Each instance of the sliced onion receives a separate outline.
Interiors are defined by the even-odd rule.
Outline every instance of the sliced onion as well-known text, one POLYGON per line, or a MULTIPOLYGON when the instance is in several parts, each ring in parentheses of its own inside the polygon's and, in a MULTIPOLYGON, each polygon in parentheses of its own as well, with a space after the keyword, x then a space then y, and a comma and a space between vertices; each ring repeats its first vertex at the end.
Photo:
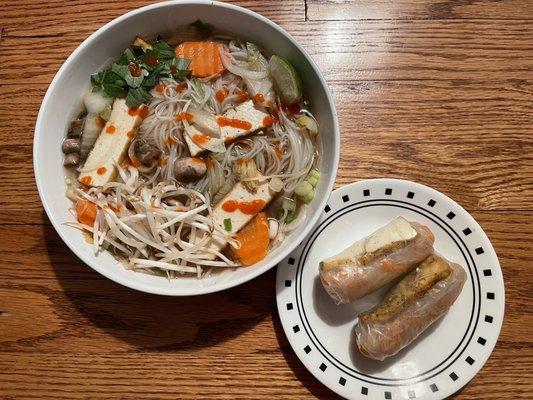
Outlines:
POLYGON ((318 133, 318 125, 315 119, 311 117, 305 115, 301 115, 303 116, 298 117, 296 121, 299 126, 307 128, 312 135, 317 135, 318 133))
POLYGON ((192 107, 189 107, 187 111, 189 113, 193 116, 193 122, 201 131, 209 136, 216 138, 220 138, 221 134, 221 131, 216 119, 215 115, 203 110, 192 107))
POLYGON ((103 111, 107 106, 111 106, 114 100, 113 98, 104 96, 101 92, 94 92, 90 90, 85 93, 83 98, 83 102, 88 113, 91 114, 98 114, 103 111))
POLYGON ((269 188, 275 192, 277 193, 280 192, 283 188, 283 183, 281 179, 277 177, 273 177, 269 182, 269 188))
POLYGON ((283 199, 282 205, 282 209, 284 210, 291 211, 295 211, 296 207, 295 201, 292 199, 286 197, 286 198, 283 199))
POLYGON ((232 61, 232 57, 228 53, 220 52, 222 62, 225 68, 234 74, 240 76, 244 78, 255 80, 260 80, 265 78, 269 75, 267 71, 252 71, 245 67, 238 66, 232 61))

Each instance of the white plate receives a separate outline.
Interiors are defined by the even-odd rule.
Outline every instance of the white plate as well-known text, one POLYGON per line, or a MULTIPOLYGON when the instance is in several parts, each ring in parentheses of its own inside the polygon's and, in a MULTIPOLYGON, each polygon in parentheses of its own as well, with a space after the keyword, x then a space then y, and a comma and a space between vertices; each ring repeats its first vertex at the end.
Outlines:
POLYGON ((333 391, 348 399, 442 399, 457 391, 473 378, 489 357, 496 343, 503 319, 505 298, 503 280, 497 256, 488 238, 476 221, 457 203, 434 189, 412 182, 390 179, 377 179, 358 182, 334 191, 317 225, 293 253, 278 266, 276 291, 278 310, 284 330, 296 354, 312 374, 333 391), (338 252, 357 240, 384 225, 399 215, 426 225, 435 233, 435 250, 450 260, 461 264, 467 272, 467 281, 459 297, 446 315, 435 323, 414 342, 395 356, 381 362, 365 358, 356 349, 353 333, 357 313, 374 305, 385 291, 371 295, 354 305, 336 305, 323 289, 318 276, 318 262, 338 252))

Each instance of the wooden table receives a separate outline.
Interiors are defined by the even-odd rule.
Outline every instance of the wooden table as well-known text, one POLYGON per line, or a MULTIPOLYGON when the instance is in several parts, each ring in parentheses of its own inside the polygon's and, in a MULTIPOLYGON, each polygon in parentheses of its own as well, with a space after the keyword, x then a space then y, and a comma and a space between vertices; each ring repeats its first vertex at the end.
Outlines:
MULTIPOLYGON (((294 355, 282 331, 275 303, 275 270, 239 287, 217 294, 192 298, 166 298, 135 292, 107 280, 79 261, 60 240, 43 211, 35 187, 32 168, 32 136, 38 109, 47 86, 63 61, 84 38, 108 21, 149 1, 1 0, 0 11, 0 245, 0 397, 4 399, 26 398, 55 399, 91 398, 270 399, 335 398, 334 394, 313 378, 294 355)), ((532 398, 533 258, 533 1, 529 0, 394 0, 329 1, 325 0, 244 0, 234 2, 266 15, 294 35, 318 63, 335 97, 342 133, 342 154, 337 186, 366 178, 393 177, 417 181, 440 190, 462 204, 483 226, 499 255, 505 279, 507 302, 503 330, 493 355, 478 375, 455 398, 462 399, 532 398)))

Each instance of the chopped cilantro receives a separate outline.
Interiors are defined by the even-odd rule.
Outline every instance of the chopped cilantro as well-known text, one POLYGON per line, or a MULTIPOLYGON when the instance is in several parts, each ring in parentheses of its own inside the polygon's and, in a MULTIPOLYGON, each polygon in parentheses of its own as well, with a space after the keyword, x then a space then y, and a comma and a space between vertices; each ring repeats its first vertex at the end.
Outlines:
POLYGON ((231 218, 227 218, 223 220, 224 228, 227 232, 231 232, 232 230, 232 223, 231 218))

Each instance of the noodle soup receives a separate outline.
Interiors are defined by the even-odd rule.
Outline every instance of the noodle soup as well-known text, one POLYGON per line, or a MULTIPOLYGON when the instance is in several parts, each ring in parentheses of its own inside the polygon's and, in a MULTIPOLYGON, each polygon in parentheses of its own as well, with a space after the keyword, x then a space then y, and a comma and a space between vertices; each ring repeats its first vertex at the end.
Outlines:
POLYGON ((211 33, 211 28, 198 21, 192 26, 202 35, 182 41, 147 40, 137 37, 112 65, 90 77, 91 87, 83 96, 84 109, 72 123, 62 146, 65 167, 70 171, 67 194, 78 222, 69 224, 89 234, 94 252, 109 251, 122 261, 125 268, 148 273, 165 274, 170 278, 193 275, 202 278, 216 270, 250 266, 260 261, 306 219, 308 204, 313 200, 320 175, 316 168, 320 154, 317 142, 320 128, 308 109, 309 103, 297 72, 288 61, 276 55, 267 55, 257 44, 211 33))

